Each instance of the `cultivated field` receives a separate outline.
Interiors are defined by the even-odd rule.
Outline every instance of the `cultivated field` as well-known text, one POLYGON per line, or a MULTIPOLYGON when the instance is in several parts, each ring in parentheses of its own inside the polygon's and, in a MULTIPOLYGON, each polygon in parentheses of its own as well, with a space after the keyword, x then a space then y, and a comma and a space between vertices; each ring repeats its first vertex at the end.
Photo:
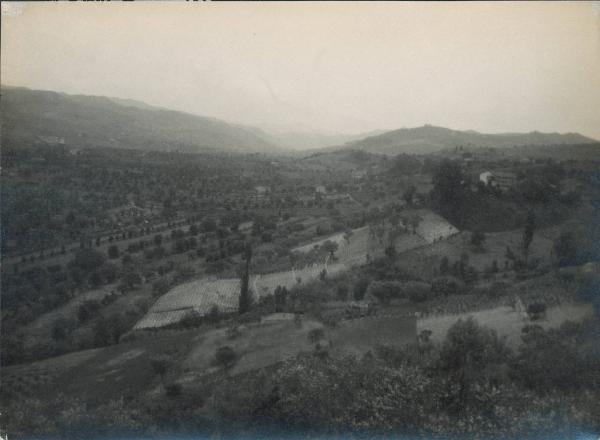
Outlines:
MULTIPOLYGON (((430 245, 407 251, 400 256, 398 262, 399 266, 418 277, 428 279, 438 275, 441 260, 444 256, 448 258, 450 264, 461 259, 461 254, 466 253, 469 258, 468 264, 478 272, 482 272, 496 261, 500 270, 502 270, 506 260, 506 250, 508 245, 516 256, 521 256, 522 230, 493 233, 487 233, 485 242, 482 248, 478 249, 470 244, 471 233, 466 231, 461 232, 445 240, 438 241, 430 245)), ((538 260, 542 265, 550 262, 553 242, 540 234, 534 234, 528 255, 531 261, 538 260)))
POLYGON ((557 327, 566 321, 581 321, 593 315, 593 307, 589 304, 579 304, 571 303, 549 308, 544 319, 532 321, 524 314, 516 311, 511 307, 504 306, 491 309, 454 315, 428 317, 417 321, 417 332, 428 330, 432 331, 431 339, 435 342, 442 342, 449 328, 460 319, 465 319, 471 316, 481 324, 493 329, 501 336, 506 338, 507 344, 515 349, 521 342, 521 329, 528 324, 537 324, 547 329, 557 327))

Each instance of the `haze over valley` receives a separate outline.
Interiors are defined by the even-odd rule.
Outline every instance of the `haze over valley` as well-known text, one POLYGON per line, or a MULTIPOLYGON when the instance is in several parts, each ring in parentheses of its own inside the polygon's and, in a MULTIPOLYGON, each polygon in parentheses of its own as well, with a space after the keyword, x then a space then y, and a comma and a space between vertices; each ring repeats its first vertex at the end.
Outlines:
POLYGON ((596 2, 2 2, 0 117, 0 281, 0 438, 145 439, 335 438, 454 439, 597 438, 600 433, 600 117, 600 8, 596 2))

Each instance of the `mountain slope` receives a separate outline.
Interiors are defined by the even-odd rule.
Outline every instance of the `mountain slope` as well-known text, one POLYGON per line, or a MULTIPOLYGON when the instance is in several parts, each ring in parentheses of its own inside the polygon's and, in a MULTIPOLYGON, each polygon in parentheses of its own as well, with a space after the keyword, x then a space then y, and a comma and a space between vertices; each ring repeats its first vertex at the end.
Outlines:
POLYGON ((196 152, 207 151, 242 152, 281 152, 278 148, 250 130, 215 119, 174 111, 156 108, 134 101, 93 96, 71 95, 47 91, 40 91, 2 86, 1 109, 2 137, 3 144, 27 145, 48 138, 64 139, 65 144, 82 148, 99 147, 111 147, 147 150, 196 152))
POLYGON ((533 145, 581 144, 597 142, 597 141, 575 133, 562 134, 533 132, 529 133, 485 134, 472 131, 461 131, 426 125, 418 128, 406 128, 390 131, 377 136, 370 137, 354 142, 347 143, 344 147, 382 154, 393 155, 404 153, 415 153, 426 154, 440 151, 444 149, 459 146, 503 148, 508 147, 533 145))

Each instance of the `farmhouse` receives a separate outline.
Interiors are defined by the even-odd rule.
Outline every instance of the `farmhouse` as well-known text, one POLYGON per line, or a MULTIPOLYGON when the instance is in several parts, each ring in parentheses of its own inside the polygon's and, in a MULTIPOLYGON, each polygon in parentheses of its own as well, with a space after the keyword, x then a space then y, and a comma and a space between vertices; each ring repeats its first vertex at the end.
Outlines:
POLYGON ((500 190, 505 191, 511 188, 515 185, 517 181, 517 177, 515 173, 510 171, 486 171, 481 173, 479 177, 480 181, 487 185, 499 188, 500 190))
POLYGON ((270 191, 270 189, 268 186, 264 186, 260 185, 254 187, 256 194, 257 197, 263 197, 267 195, 270 191))

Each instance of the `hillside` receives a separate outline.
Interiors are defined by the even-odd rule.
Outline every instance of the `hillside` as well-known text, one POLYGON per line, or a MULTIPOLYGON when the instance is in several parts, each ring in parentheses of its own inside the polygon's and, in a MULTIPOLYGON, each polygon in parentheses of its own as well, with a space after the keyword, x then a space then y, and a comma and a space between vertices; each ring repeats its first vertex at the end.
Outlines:
POLYGON ((139 102, 112 98, 76 95, 3 86, 1 104, 2 141, 4 145, 9 144, 21 145, 27 144, 63 142, 67 145, 80 148, 111 147, 147 150, 197 152, 215 150, 229 152, 280 152, 278 148, 250 130, 215 119, 151 107, 139 102))
POLYGON ((372 136, 358 141, 347 143, 344 147, 389 155, 405 153, 416 153, 427 154, 437 152, 444 149, 458 146, 471 147, 481 147, 504 148, 519 146, 557 145, 568 144, 581 144, 592 143, 596 141, 576 133, 561 134, 557 133, 542 133, 538 132, 524 133, 487 134, 472 131, 460 131, 434 126, 427 125, 416 128, 404 128, 387 132, 376 136, 372 136))

